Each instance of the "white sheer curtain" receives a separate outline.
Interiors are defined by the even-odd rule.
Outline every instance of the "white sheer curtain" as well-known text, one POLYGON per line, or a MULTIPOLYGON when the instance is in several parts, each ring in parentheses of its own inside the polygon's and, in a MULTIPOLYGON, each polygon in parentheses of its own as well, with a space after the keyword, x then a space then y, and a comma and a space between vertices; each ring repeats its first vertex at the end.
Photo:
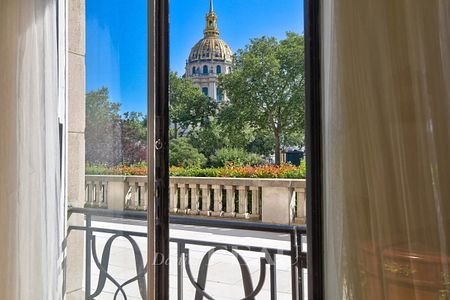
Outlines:
POLYGON ((450 2, 442 0, 323 0, 323 94, 325 198, 325 282, 327 299, 450 299, 450 36, 450 2))
POLYGON ((0 270, 0 299, 62 299, 62 264, 63 254, 62 247, 64 227, 64 207, 61 190, 61 146, 58 114, 60 103, 58 93, 57 0, 1 0, 0 5, 0 121, 0 160, 1 164, 0 179, 0 270))

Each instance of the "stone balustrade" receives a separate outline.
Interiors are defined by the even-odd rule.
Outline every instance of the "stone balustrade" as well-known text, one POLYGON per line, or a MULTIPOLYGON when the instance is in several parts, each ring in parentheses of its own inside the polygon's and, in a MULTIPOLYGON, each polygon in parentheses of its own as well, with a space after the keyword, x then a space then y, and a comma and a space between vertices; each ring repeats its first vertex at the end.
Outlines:
MULTIPOLYGON (((259 220, 269 223, 289 224, 294 223, 304 223, 306 214, 305 185, 305 180, 299 179, 272 179, 236 178, 185 177, 170 177, 170 213, 175 214, 196 215, 208 217, 259 220)), ((86 207, 107 208, 115 210, 147 210, 147 195, 148 191, 147 176, 106 176, 86 175, 86 207)))

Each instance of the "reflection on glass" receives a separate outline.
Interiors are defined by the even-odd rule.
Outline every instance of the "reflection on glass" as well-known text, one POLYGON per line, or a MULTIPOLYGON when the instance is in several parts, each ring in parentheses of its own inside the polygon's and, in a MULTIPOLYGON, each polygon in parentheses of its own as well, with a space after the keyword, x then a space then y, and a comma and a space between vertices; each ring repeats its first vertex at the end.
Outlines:
POLYGON ((81 56, 85 54, 85 64, 79 64, 81 78, 79 82, 85 82, 86 86, 73 82, 69 82, 70 88, 86 95, 82 97, 83 107, 79 110, 85 112, 82 129, 84 134, 83 156, 85 161, 77 161, 77 167, 85 172, 74 175, 69 181, 81 181, 84 187, 83 200, 74 201, 69 209, 71 229, 68 242, 68 260, 78 265, 68 269, 67 281, 71 291, 78 288, 79 296, 88 299, 133 299, 146 299, 147 295, 146 267, 147 263, 147 192, 148 188, 146 179, 147 167, 147 0, 122 1, 86 0, 84 15, 79 25, 85 23, 86 49, 77 54, 81 56))

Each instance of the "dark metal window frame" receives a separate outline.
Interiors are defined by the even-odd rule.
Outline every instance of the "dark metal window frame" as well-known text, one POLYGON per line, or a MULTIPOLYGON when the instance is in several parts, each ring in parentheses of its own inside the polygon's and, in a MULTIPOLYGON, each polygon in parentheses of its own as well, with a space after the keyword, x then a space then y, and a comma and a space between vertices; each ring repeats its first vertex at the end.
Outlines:
MULTIPOLYGON (((148 156, 149 168, 148 181, 149 185, 148 198, 148 256, 151 260, 156 255, 161 255, 166 261, 169 257, 169 151, 169 137, 168 130, 169 126, 168 93, 169 63, 169 0, 148 0, 148 103, 148 156)), ((148 277, 148 300, 169 299, 169 265, 165 263, 156 265, 149 259, 148 277)))
POLYGON ((305 130, 306 134, 307 180, 307 254, 308 276, 308 295, 309 299, 324 299, 323 271, 323 259, 324 253, 323 240, 323 236, 322 175, 322 120, 321 97, 321 23, 320 0, 305 0, 305 59, 306 99, 305 107, 306 109, 306 126, 305 130))
MULTIPOLYGON (((149 243, 149 252, 154 247, 155 252, 166 256, 169 252, 169 217, 168 198, 169 176, 168 153, 168 86, 169 64, 169 25, 168 21, 169 9, 168 0, 148 0, 149 38, 149 120, 154 116, 154 127, 149 123, 149 142, 149 165, 154 164, 151 170, 155 174, 149 174, 149 198, 154 197, 153 205, 149 204, 149 226, 149 235, 154 234, 153 243, 149 243), (150 221, 153 215, 154 222, 150 221)), ((306 138, 307 172, 307 231, 308 299, 324 299, 323 272, 323 254, 322 185, 322 121, 321 98, 321 85, 320 0, 304 0, 305 26, 305 65, 306 99, 305 103, 306 113, 305 128, 306 138)), ((168 265, 163 264, 154 267, 154 279, 149 271, 149 289, 154 281, 155 289, 154 299, 169 299, 169 272, 168 265)))

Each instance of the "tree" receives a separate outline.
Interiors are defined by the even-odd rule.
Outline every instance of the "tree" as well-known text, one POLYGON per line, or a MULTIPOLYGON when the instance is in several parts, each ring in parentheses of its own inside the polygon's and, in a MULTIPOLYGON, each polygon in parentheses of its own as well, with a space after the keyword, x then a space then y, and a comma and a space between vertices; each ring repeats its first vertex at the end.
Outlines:
POLYGON ((272 133, 274 140, 275 161, 279 165, 280 159, 281 145, 283 138, 290 134, 303 134, 304 122, 304 37, 294 33, 287 33, 286 39, 279 41, 272 37, 253 38, 245 48, 237 51, 233 64, 233 72, 229 74, 222 74, 220 80, 220 86, 227 94, 230 100, 228 105, 232 107, 234 121, 244 124, 249 124, 259 130, 268 131, 272 133))
POLYGON ((258 130, 255 130, 255 132, 254 139, 251 141, 245 146, 245 150, 252 153, 257 153, 261 155, 268 156, 273 153, 274 138, 273 137, 270 132, 258 130))
POLYGON ((137 112, 125 112, 121 120, 121 143, 122 149, 123 163, 130 165, 146 161, 147 155, 147 119, 143 113, 137 112))
POLYGON ((86 123, 85 136, 86 162, 93 164, 102 164, 115 165, 121 161, 122 154, 121 151, 121 142, 120 117, 119 113, 120 107, 119 103, 111 102, 109 98, 109 91, 105 86, 95 91, 92 91, 86 94, 86 123))
POLYGON ((223 167, 229 165, 237 166, 254 165, 262 164, 262 160, 260 156, 254 153, 247 153, 244 149, 234 148, 223 148, 218 150, 215 155, 211 157, 211 162, 212 166, 217 167, 223 167))
POLYGON ((201 92, 200 89, 192 86, 192 81, 187 78, 179 78, 175 72, 171 72, 169 75, 169 109, 170 121, 173 127, 171 131, 173 135, 172 138, 177 138, 185 135, 187 131, 203 125, 209 122, 209 118, 214 115, 217 108, 216 102, 212 100, 201 92))
POLYGON ((200 127, 190 133, 189 138, 192 145, 208 158, 215 154, 218 149, 225 147, 229 144, 227 138, 223 136, 225 135, 222 129, 216 121, 213 119, 207 124, 202 127, 200 127))
POLYGON ((189 167, 202 167, 206 163, 206 159, 204 155, 200 153, 197 149, 192 146, 187 138, 179 138, 171 140, 169 147, 169 158, 170 166, 175 166, 188 168, 189 167))

